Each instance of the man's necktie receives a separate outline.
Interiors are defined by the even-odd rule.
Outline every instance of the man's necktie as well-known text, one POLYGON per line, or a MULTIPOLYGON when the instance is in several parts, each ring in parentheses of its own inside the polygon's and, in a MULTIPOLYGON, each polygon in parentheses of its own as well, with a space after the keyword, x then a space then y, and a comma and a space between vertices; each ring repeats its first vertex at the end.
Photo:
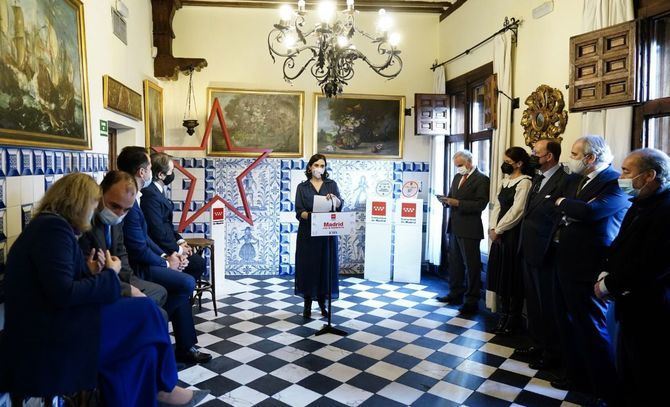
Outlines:
POLYGON ((589 179, 588 177, 584 176, 580 181, 578 185, 576 194, 578 195, 581 191, 589 179))
POLYGON ((458 188, 460 189, 463 184, 465 183, 468 178, 469 174, 464 174, 466 175, 462 176, 461 180, 460 180, 458 188))
POLYGON ((112 241, 111 238, 111 225, 106 225, 105 228, 105 235, 106 245, 108 250, 111 250, 112 241))
POLYGON ((531 192, 529 199, 529 201, 533 201, 531 200, 538 194, 540 190, 542 185, 542 181, 545 179, 544 175, 540 174, 539 174, 534 177, 531 192))

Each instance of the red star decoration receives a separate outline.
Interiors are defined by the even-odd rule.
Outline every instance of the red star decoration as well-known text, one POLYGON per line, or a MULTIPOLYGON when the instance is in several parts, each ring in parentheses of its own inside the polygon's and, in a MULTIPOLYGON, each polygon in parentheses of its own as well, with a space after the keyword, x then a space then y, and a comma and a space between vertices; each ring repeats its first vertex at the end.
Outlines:
POLYGON ((261 163, 273 151, 270 149, 264 149, 246 148, 233 146, 230 137, 218 98, 214 100, 207 123, 205 132, 200 146, 196 147, 183 147, 175 146, 153 147, 154 150, 159 152, 168 151, 205 151, 210 137, 214 121, 215 113, 221 126, 224 138, 228 151, 247 152, 257 152, 261 154, 243 171, 236 178, 237 186, 244 210, 244 215, 233 205, 227 200, 217 194, 211 199, 201 208, 188 218, 188 209, 191 203, 197 179, 196 177, 182 166, 175 160, 175 168, 184 174, 191 182, 187 194, 178 229, 181 232, 203 213, 218 201, 221 202, 241 219, 253 226, 253 220, 251 211, 247 201, 246 194, 243 183, 243 179, 247 176, 249 172, 261 163))

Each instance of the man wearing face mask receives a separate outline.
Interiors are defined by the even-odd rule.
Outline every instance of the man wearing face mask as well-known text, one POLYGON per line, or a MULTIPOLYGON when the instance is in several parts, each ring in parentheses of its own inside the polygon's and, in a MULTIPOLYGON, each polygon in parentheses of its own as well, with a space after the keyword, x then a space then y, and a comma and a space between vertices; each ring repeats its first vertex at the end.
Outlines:
POLYGON ((526 205, 521 225, 519 251, 522 259, 524 292, 526 302, 528 334, 533 345, 515 350, 515 356, 520 356, 530 362, 530 367, 534 369, 547 369, 556 367, 560 360, 560 347, 554 313, 553 287, 556 265, 556 245, 553 241, 553 235, 560 219, 554 208, 554 202, 549 198, 561 189, 567 176, 566 172, 560 163, 561 147, 559 142, 548 139, 540 139, 533 145, 530 164, 536 171, 526 205))
POLYGON ((182 237, 175 230, 172 222, 173 216, 174 204, 165 194, 166 187, 174 180, 174 164, 170 156, 164 153, 153 153, 150 158, 153 177, 153 182, 142 190, 142 197, 140 206, 146 220, 148 229, 148 236, 166 253, 177 253, 187 259, 182 272, 192 275, 197 281, 205 271, 205 262, 203 258, 195 253, 182 237))
POLYGON ((670 226, 670 158, 664 152, 654 149, 640 149, 629 154, 623 162, 619 185, 631 198, 633 204, 626 214, 619 233, 610 248, 606 264, 593 288, 596 296, 601 299, 609 298, 615 300, 615 316, 619 323, 617 347, 617 363, 625 397, 625 405, 631 406, 656 404, 667 396, 667 381, 663 375, 657 373, 658 366, 668 366, 670 362, 670 352, 666 349, 670 339, 667 325, 670 320, 670 240, 668 233, 670 226))
POLYGON ((552 386, 559 388, 577 388, 592 394, 608 403, 616 404, 616 381, 610 337, 606 325, 607 304, 593 294, 593 283, 597 278, 610 245, 619 230, 623 218, 630 203, 618 184, 619 173, 611 168, 612 154, 601 136, 584 136, 573 143, 569 164, 572 174, 566 184, 563 196, 555 200, 556 209, 562 217, 555 238, 558 243, 557 252, 558 268, 554 287, 556 314, 563 352, 566 360, 567 378, 552 382, 552 386))
POLYGON ((443 205, 450 207, 447 232, 449 233, 449 280, 450 290, 448 295, 436 298, 438 301, 453 305, 463 304, 459 310, 464 314, 469 314, 477 312, 480 292, 481 255, 479 245, 484 235, 481 214, 488 204, 490 183, 489 178, 480 172, 472 162, 472 153, 467 150, 462 150, 454 154, 453 162, 457 169, 457 173, 452 182, 449 194, 445 197, 438 198, 443 205))
POLYGON ((142 279, 135 275, 128 262, 128 256, 124 245, 122 224, 123 220, 132 207, 135 200, 137 189, 135 182, 132 177, 121 171, 109 171, 101 183, 102 195, 99 206, 92 219, 92 228, 79 238, 79 244, 84 254, 88 255, 92 250, 97 252, 109 250, 112 255, 118 257, 121 261, 121 269, 118 275, 120 279, 122 296, 131 297, 150 297, 160 308, 165 304, 167 297, 167 291, 162 286, 142 279))

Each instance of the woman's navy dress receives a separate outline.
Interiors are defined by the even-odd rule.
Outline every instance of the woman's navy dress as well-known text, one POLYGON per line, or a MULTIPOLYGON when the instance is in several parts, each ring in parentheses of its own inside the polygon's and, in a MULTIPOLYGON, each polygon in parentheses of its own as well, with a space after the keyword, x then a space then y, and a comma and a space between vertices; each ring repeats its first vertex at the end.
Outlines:
POLYGON ((296 216, 299 222, 296 246, 295 269, 295 294, 305 298, 318 299, 327 299, 328 293, 328 284, 327 275, 331 276, 332 298, 339 298, 339 286, 338 236, 325 236, 311 237, 311 213, 313 209, 313 201, 315 195, 325 196, 330 193, 338 197, 341 202, 336 211, 341 211, 343 206, 338 187, 335 181, 325 179, 318 193, 309 179, 301 183, 297 187, 295 202, 296 216), (304 210, 310 213, 307 220, 302 219, 300 215, 304 210))

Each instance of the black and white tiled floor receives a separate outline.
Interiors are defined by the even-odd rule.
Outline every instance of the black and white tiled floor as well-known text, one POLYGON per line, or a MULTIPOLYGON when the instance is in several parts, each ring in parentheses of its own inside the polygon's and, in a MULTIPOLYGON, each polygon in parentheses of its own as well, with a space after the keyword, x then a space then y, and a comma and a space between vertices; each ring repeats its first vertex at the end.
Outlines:
POLYGON ((199 345, 215 357, 209 363, 187 367, 179 372, 180 384, 194 388, 208 389, 212 392, 201 405, 212 406, 385 406, 413 405, 418 406, 569 406, 579 402, 577 395, 552 388, 547 374, 529 368, 525 362, 510 358, 519 339, 499 337, 487 332, 493 325, 490 315, 483 313, 470 319, 459 317, 457 309, 443 305, 434 299, 438 292, 434 284, 377 283, 353 277, 341 279, 340 299, 334 302, 333 324, 350 332, 345 338, 333 335, 313 336, 324 323, 316 306, 310 321, 302 318, 302 299, 293 295, 293 279, 275 277, 271 278, 244 278, 236 281, 248 285, 248 291, 218 299, 219 316, 215 317, 211 302, 204 303, 201 311, 194 307, 199 345))

